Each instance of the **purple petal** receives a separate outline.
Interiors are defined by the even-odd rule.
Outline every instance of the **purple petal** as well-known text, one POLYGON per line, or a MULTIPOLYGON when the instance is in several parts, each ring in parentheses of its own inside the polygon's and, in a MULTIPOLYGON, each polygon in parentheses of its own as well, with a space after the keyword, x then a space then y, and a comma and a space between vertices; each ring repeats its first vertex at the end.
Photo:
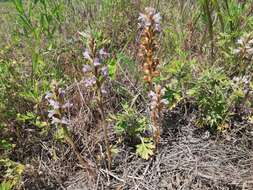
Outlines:
POLYGON ((107 66, 103 66, 105 67, 102 67, 101 71, 103 76, 106 77, 108 76, 108 70, 107 66))
POLYGON ((48 118, 52 118, 56 113, 56 111, 54 110, 49 110, 48 113, 48 118))
POLYGON ((102 94, 107 94, 107 91, 105 89, 101 89, 102 94))
POLYGON ((59 107, 59 102, 55 101, 51 99, 50 98, 49 103, 54 109, 59 109, 60 105, 59 107))
POLYGON ((156 13, 153 17, 155 23, 158 24, 160 23, 161 18, 160 13, 156 13))
POLYGON ((248 55, 251 56, 253 55, 253 48, 251 48, 247 50, 248 55))
POLYGON ((91 58, 90 53, 88 49, 86 49, 83 53, 83 55, 85 59, 90 60, 91 58))
POLYGON ((87 87, 90 87, 96 84, 96 77, 94 76, 90 78, 89 78, 84 81, 84 85, 87 87))
POLYGON ((101 50, 100 48, 99 55, 102 57, 106 57, 110 54, 108 53, 104 50, 104 49, 103 47, 101 50))
POLYGON ((59 97, 63 99, 66 93, 64 89, 63 91, 61 88, 59 88, 58 93, 59 93, 59 97))
POLYGON ((152 91, 151 90, 148 94, 149 97, 151 98, 157 95, 152 91))
POLYGON ((91 66, 89 65, 84 65, 82 69, 83 73, 85 74, 91 71, 91 66))
POLYGON ((59 121, 63 124, 68 125, 69 124, 69 120, 65 117, 64 117, 59 121))
POLYGON ((63 109, 70 108, 74 105, 73 104, 69 102, 68 102, 63 105, 62 106, 63 109))
POLYGON ((50 92, 47 92, 45 98, 46 99, 52 98, 53 96, 54 95, 50 92))
POLYGON ((61 123, 60 119, 56 118, 57 117, 53 117, 52 120, 52 122, 50 123, 54 124, 61 123))
POLYGON ((100 63, 98 58, 95 58, 93 63, 95 67, 101 65, 101 63, 100 63))
POLYGON ((69 120, 68 119, 64 117, 61 119, 54 117, 52 118, 52 122, 50 123, 55 124, 63 124, 68 125, 69 124, 69 120))

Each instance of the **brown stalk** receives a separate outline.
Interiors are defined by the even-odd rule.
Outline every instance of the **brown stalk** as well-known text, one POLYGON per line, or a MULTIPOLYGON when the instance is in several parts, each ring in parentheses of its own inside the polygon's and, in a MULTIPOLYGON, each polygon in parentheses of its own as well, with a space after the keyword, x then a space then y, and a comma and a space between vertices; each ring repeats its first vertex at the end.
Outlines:
MULTIPOLYGON (((155 14, 155 10, 151 8, 145 8, 145 13, 140 15, 140 19, 141 19, 144 25, 142 29, 143 30, 141 35, 140 44, 140 50, 141 50, 140 54, 143 59, 143 63, 144 81, 147 83, 149 91, 153 91, 154 85, 153 79, 159 76, 160 72, 156 69, 159 64, 159 59, 155 57, 155 54, 158 48, 158 43, 156 39, 157 35, 160 31, 156 28, 159 26, 159 19, 158 19, 154 17, 159 17, 157 12, 155 14)), ((155 129, 154 138, 156 145, 159 143, 160 135, 160 129, 158 121, 160 112, 159 108, 159 104, 162 98, 158 98, 156 102, 151 102, 155 104, 151 108, 151 114, 150 116, 153 127, 155 129)), ((159 96, 158 92, 155 92, 157 96, 159 96)))

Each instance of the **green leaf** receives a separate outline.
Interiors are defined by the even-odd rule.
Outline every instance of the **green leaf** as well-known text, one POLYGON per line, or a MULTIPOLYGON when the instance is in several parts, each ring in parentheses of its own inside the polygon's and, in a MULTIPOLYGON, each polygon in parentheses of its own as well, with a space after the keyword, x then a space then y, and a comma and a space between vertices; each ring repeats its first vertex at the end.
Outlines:
POLYGON ((12 182, 10 181, 3 181, 0 185, 0 190, 11 190, 13 186, 12 182))
POLYGON ((57 140, 64 140, 64 139, 66 136, 66 134, 63 128, 62 127, 58 129, 57 130, 54 136, 57 140))
POLYGON ((154 153, 155 146, 154 145, 151 141, 150 139, 144 138, 143 140, 142 138, 142 143, 138 145, 136 145, 136 153, 142 158, 146 160, 148 160, 154 153))
POLYGON ((0 140, 0 149, 9 150, 13 148, 14 146, 14 145, 5 140, 0 140))
POLYGON ((109 76, 110 78, 114 80, 116 76, 117 67, 117 63, 116 60, 112 59, 108 62, 109 76))

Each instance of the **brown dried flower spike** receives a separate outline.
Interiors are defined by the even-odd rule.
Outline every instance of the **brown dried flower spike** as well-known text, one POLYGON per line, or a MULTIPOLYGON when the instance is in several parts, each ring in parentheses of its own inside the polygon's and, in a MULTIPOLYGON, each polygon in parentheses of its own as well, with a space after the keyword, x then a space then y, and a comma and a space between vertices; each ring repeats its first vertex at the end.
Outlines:
POLYGON ((156 38, 160 31, 161 30, 160 23, 161 18, 160 13, 157 13, 154 8, 146 8, 144 13, 140 13, 139 19, 140 23, 139 22, 140 27, 142 30, 140 42, 140 52, 139 54, 143 60, 144 81, 148 83, 149 87, 151 90, 153 78, 159 76, 160 74, 158 70, 157 72, 157 67, 159 64, 159 60, 155 55, 159 46, 156 38))

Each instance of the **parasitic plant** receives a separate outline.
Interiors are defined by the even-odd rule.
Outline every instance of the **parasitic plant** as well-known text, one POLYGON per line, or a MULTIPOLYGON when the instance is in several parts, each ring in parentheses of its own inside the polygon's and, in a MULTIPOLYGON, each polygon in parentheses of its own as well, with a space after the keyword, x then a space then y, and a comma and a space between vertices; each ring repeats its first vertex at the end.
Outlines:
POLYGON ((65 91, 61 89, 56 81, 53 81, 51 85, 52 92, 48 92, 45 97, 49 104, 51 108, 52 109, 48 111, 48 117, 51 121, 51 124, 57 125, 62 131, 63 133, 63 137, 70 146, 71 147, 79 162, 82 166, 84 168, 88 171, 90 175, 94 176, 94 171, 91 165, 88 160, 83 158, 73 140, 69 131, 67 127, 70 123, 69 119, 65 116, 67 111, 73 106, 70 102, 65 102, 65 91))
POLYGON ((243 81, 246 90, 245 95, 241 103, 243 105, 245 104, 249 97, 251 90, 250 84, 252 80, 252 74, 253 66, 252 68, 253 52, 253 39, 252 35, 248 34, 247 34, 243 36, 235 43, 238 45, 237 49, 234 49, 233 53, 241 60, 240 65, 240 70, 243 76, 237 77, 234 78, 238 81, 243 81))
POLYGON ((167 102, 162 98, 165 92, 160 85, 154 85, 154 78, 159 76, 160 72, 157 69, 159 63, 159 59, 156 54, 159 47, 157 38, 161 31, 160 21, 161 19, 160 13, 159 13, 153 8, 146 8, 144 13, 140 13, 139 20, 140 21, 139 25, 141 30, 142 30, 141 34, 140 43, 140 57, 142 58, 143 62, 144 81, 148 84, 149 93, 151 100, 150 108, 151 112, 150 118, 152 123, 154 139, 156 146, 159 142, 160 138, 160 128, 159 121, 162 111, 162 109, 167 102))
POLYGON ((108 167, 110 170, 111 164, 111 159, 112 161, 108 133, 107 124, 106 120, 104 104, 104 95, 106 92, 104 88, 104 83, 108 77, 108 68, 104 63, 105 58, 108 57, 108 53, 105 52, 104 49, 100 49, 98 48, 96 40, 90 35, 89 34, 87 42, 87 46, 83 54, 84 58, 86 59, 89 64, 84 65, 83 68, 83 72, 85 77, 84 80, 84 85, 88 88, 93 88, 96 93, 97 103, 100 112, 101 118, 101 125, 103 130, 107 156, 108 160, 108 167))
POLYGON ((155 54, 157 51, 159 47, 157 37, 159 34, 161 30, 160 23, 161 18, 160 13, 158 13, 152 8, 146 8, 144 13, 140 13, 139 20, 140 21, 139 25, 142 31, 140 41, 140 52, 139 54, 143 61, 144 81, 147 82, 149 90, 151 90, 153 85, 153 79, 161 74, 158 72, 157 67, 159 64, 159 60, 156 56, 155 54))
POLYGON ((151 91, 149 94, 149 96, 151 100, 150 106, 151 112, 151 119, 153 127, 154 133, 154 137, 156 144, 159 142, 160 138, 160 121, 159 121, 161 117, 164 107, 168 104, 168 102, 165 98, 164 100, 163 97, 165 94, 165 88, 163 88, 159 85, 156 85, 155 87, 155 91, 151 91))
POLYGON ((238 55, 241 59, 249 61, 251 61, 251 60, 253 56, 253 37, 252 39, 251 35, 248 34, 244 36, 239 39, 236 44, 238 45, 238 48, 234 50, 234 54, 238 55))

